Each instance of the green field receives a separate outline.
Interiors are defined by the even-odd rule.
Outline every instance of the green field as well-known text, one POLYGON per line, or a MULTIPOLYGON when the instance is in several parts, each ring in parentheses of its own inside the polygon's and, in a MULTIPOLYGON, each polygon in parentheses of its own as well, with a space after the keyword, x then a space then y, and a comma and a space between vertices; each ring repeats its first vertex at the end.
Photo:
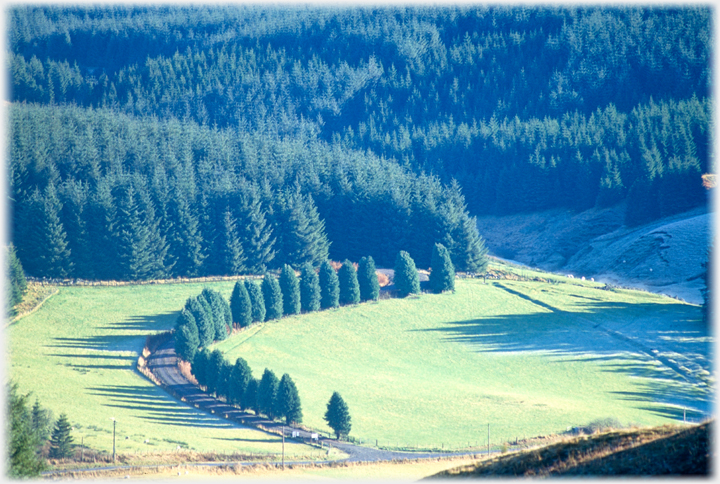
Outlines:
MULTIPOLYGON (((117 453, 129 453, 178 449, 177 445, 199 451, 270 453, 280 453, 282 444, 279 438, 265 433, 232 425, 228 422, 180 403, 150 382, 133 368, 144 345, 146 335, 172 327, 178 311, 188 296, 198 294, 203 286, 199 283, 116 287, 63 287, 37 311, 7 328, 11 361, 9 376, 18 382, 22 393, 31 392, 57 416, 64 411, 76 429, 73 433, 76 443, 83 441, 89 448, 112 451, 112 416, 117 420, 117 453)), ((307 446, 286 443, 285 450, 287 455, 320 455, 317 450, 307 446)), ((232 289, 232 283, 220 283, 215 286, 227 293, 232 289)))
POLYGON ((700 308, 665 297, 637 291, 607 291, 592 283, 555 284, 534 282, 464 280, 457 283, 457 293, 389 300, 294 317, 259 325, 216 345, 231 361, 240 356, 247 360, 258 377, 267 366, 278 375, 288 372, 296 383, 303 403, 304 423, 329 432, 322 418, 326 404, 333 391, 339 391, 349 406, 353 420, 352 435, 372 445, 458 448, 486 444, 489 422, 492 443, 558 432, 600 419, 613 418, 624 424, 654 425, 682 420, 684 406, 693 419, 708 411, 711 397, 710 356, 711 340, 700 319, 700 308), (637 346, 629 346, 624 337, 637 346))
MULTIPOLYGON (((600 290, 598 284, 576 282, 563 284, 522 281, 458 280, 457 293, 388 300, 293 317, 253 326, 217 345, 229 359, 246 358, 258 378, 267 366, 279 376, 289 372, 299 389, 306 424, 328 432, 322 417, 331 392, 339 391, 351 409, 354 437, 382 446, 459 448, 485 444, 489 422, 492 444, 561 431, 605 418, 614 418, 625 424, 652 425, 682 420, 684 407, 694 419, 709 411, 712 389, 710 350, 712 341, 700 319, 699 307, 643 292, 600 290)), ((202 451, 280 452, 280 441, 263 433, 238 427, 175 401, 132 368, 148 334, 172 327, 178 311, 188 296, 200 293, 203 283, 112 287, 63 287, 37 311, 7 328, 11 358, 10 373, 24 393, 30 391, 57 415, 65 411, 88 446, 109 451, 112 446, 111 416, 118 420, 118 452, 173 450, 178 445, 202 451)), ((287 454, 309 454, 312 448, 286 444, 287 454)), ((233 282, 210 284, 229 298, 233 282)))

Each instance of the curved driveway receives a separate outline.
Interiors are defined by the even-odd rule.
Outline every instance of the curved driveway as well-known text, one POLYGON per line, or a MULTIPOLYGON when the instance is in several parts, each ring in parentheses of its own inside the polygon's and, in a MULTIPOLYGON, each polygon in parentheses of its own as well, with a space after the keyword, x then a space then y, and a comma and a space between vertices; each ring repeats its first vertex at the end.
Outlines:
MULTIPOLYGON (((311 436, 310 432, 278 423, 248 412, 241 411, 237 408, 227 404, 205 393, 196 385, 187 380, 180 372, 177 365, 177 358, 174 348, 174 339, 171 339, 158 347, 147 359, 147 366, 153 373, 167 391, 187 404, 198 408, 243 425, 251 426, 274 433, 280 434, 284 431, 286 436, 292 435, 293 430, 299 432, 299 437, 305 440, 310 440, 311 436)), ((368 462, 419 459, 478 454, 480 452, 446 453, 436 453, 404 452, 388 451, 355 445, 326 438, 320 438, 321 445, 335 447, 350 456, 346 460, 350 462, 368 462)))

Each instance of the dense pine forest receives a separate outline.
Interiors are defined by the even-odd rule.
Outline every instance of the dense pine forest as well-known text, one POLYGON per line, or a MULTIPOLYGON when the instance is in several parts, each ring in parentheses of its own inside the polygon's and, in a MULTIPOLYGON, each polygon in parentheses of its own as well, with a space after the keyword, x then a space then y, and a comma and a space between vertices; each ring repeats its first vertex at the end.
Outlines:
POLYGON ((8 9, 10 84, 9 167, 13 241, 26 272, 31 276, 124 279, 255 273, 277 268, 372 256, 379 267, 392 267, 398 252, 405 249, 422 268, 429 267, 434 243, 446 246, 457 271, 482 271, 485 248, 472 216, 514 213, 560 207, 576 210, 627 202, 626 222, 632 226, 708 203, 699 177, 711 170, 710 48, 712 11, 709 7, 653 8, 569 7, 396 7, 390 8, 266 7, 248 6, 214 7, 47 7, 25 6, 8 9))

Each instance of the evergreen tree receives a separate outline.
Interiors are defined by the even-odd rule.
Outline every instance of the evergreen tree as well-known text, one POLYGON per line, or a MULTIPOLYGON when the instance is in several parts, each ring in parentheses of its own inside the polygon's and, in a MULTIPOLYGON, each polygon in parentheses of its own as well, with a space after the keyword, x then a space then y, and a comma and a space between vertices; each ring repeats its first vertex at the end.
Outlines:
POLYGON ((50 458, 57 459, 62 459, 71 457, 73 454, 73 439, 71 435, 71 426, 65 414, 61 414, 52 433, 50 443, 50 458))
POLYGON ((366 301, 377 300, 379 297, 379 292, 380 288, 378 278, 376 272, 375 262, 371 256, 367 256, 360 259, 358 266, 357 276, 360 293, 360 301, 366 301))
POLYGON ((419 276, 414 261, 406 251, 400 251, 396 259, 394 271, 394 284, 400 297, 405 297, 411 294, 420 294, 419 276))
POLYGON ((339 283, 339 303, 345 305, 356 304, 360 302, 360 292, 356 270, 351 262, 346 259, 340 268, 337 275, 339 283))
POLYGON ((453 237, 455 241, 453 250, 450 251, 451 259, 455 267, 459 270, 472 273, 477 273, 481 274, 486 272, 488 264, 487 250, 484 240, 479 234, 477 228, 477 221, 475 217, 470 217, 465 215, 457 231, 453 237))
POLYGON ((38 477, 46 466, 44 460, 39 457, 39 447, 43 444, 38 438, 38 433, 32 429, 32 419, 27 402, 27 395, 19 395, 17 385, 11 382, 8 386, 7 415, 10 422, 8 439, 7 470, 9 477, 14 479, 23 478, 38 477))
POLYGON ((266 274, 262 283, 262 288, 263 298, 265 302, 265 307, 266 311, 265 316, 265 321, 267 321, 281 318, 283 313, 283 296, 277 279, 270 274, 266 274))
POLYGON ((245 264, 246 259, 243 250, 237 231, 237 224, 229 209, 223 213, 223 226, 220 232, 220 251, 222 266, 218 274, 225 275, 235 275, 245 273, 246 269, 245 264))
POLYGON ((286 264, 281 271, 279 279, 279 285, 282 293, 283 309, 283 314, 288 315, 299 314, 301 306, 300 290, 299 283, 294 270, 290 266, 286 264))
POLYGON ((320 309, 320 288, 318 275, 310 263, 303 264, 300 283, 301 309, 306 312, 316 311, 320 309))
POLYGON ((175 349, 177 354, 181 359, 189 362, 193 361, 196 352, 200 344, 199 334, 196 322, 194 316, 185 308, 183 308, 176 322, 175 329, 175 349))
POLYGON ((245 280, 244 284, 247 290, 252 307, 252 322, 263 322, 265 319, 266 310, 264 298, 261 287, 260 285, 255 283, 250 280, 245 280))
POLYGON ((225 398, 226 402, 230 403, 231 385, 231 375, 233 367, 230 363, 223 359, 222 363, 220 365, 218 375, 218 379, 216 383, 216 394, 225 398))
POLYGON ((281 213, 279 217, 282 236, 282 250, 279 256, 281 262, 295 266, 299 266, 306 262, 314 265, 328 258, 330 244, 325 233, 325 223, 321 220, 313 199, 308 195, 301 195, 299 186, 296 185, 293 191, 287 190, 279 200, 281 213))
POLYGON ((455 285, 455 271, 448 251, 442 244, 436 243, 433 248, 431 260, 431 271, 429 279, 429 286, 434 293, 440 293, 446 291, 454 291, 455 285))
POLYGON ((229 304, 222 296, 219 292, 208 288, 202 290, 201 296, 209 304, 213 316, 214 328, 215 328, 214 339, 220 342, 228 337, 228 328, 232 326, 232 316, 229 304))
POLYGON ((206 385, 208 393, 217 393, 222 382, 221 380, 222 376, 221 372, 224 361, 225 361, 221 352, 217 348, 210 353, 206 368, 205 378, 206 380, 206 385))
POLYGON ((252 321, 252 304, 245 285, 244 281, 237 281, 234 286, 230 301, 230 307, 232 315, 233 324, 241 328, 249 325, 252 321))
POLYGON ((266 368, 258 385, 257 394, 257 402, 259 411, 271 419, 275 418, 274 407, 276 397, 278 384, 278 379, 272 371, 266 368))
POLYGON ((286 372, 281 379, 277 389, 275 405, 275 412, 276 416, 285 418, 287 425, 302 422, 302 412, 300 400, 296 386, 288 374, 286 372))
POLYGON ((45 409, 41 407, 38 399, 36 398, 35 402, 32 408, 31 415, 32 429, 36 436, 40 446, 50 438, 53 427, 53 422, 52 413, 49 409, 45 409))
POLYGON ((23 297, 27 290, 27 283, 24 272, 13 245, 11 244, 8 249, 8 270, 9 274, 8 278, 10 282, 10 289, 9 304, 11 312, 14 316, 15 311, 14 307, 21 302, 23 297))
POLYGON ((178 276, 193 277, 200 275, 206 256, 203 249, 203 240, 199 225, 199 220, 196 212, 186 198, 182 194, 174 198, 170 212, 174 222, 170 235, 170 255, 175 262, 174 269, 174 274, 178 276))
POLYGON ((229 403, 236 404, 243 410, 249 407, 248 402, 245 397, 246 390, 249 382, 252 378, 251 370, 246 361, 242 358, 237 358, 230 374, 230 382, 229 403))
POLYGON ((246 225, 247 229, 244 245, 246 247, 248 272, 252 274, 262 274, 268 269, 268 265, 272 262, 275 257, 275 240, 272 236, 273 231, 270 225, 267 221, 266 214, 262 207, 259 198, 255 197, 249 205, 249 211, 246 217, 247 221, 246 225))
POLYGON ((320 296, 320 305, 322 309, 325 309, 338 307, 339 303, 339 283, 337 274, 329 261, 325 260, 321 264, 319 272, 320 296))
POLYGON ((43 197, 37 191, 30 203, 31 218, 27 221, 30 228, 29 240, 25 243, 33 253, 33 257, 27 260, 35 261, 32 265, 28 264, 28 272, 32 275, 38 277, 64 278, 69 276, 72 270, 71 256, 67 240, 67 236, 60 218, 61 204, 57 197, 54 185, 48 184, 43 197))
POLYGON ((335 432, 337 439, 348 435, 351 429, 351 418, 348 407, 338 392, 334 392, 327 405, 327 409, 325 414, 324 419, 333 430, 335 432))
POLYGON ((201 351, 197 351, 192 361, 191 368, 192 373, 200 386, 207 387, 207 369, 210 356, 210 353, 208 349, 204 349, 201 351))
POLYGON ((184 307, 194 317, 198 331, 199 341, 199 346, 205 348, 209 346, 213 342, 215 335, 215 327, 212 315, 207 310, 205 305, 200 302, 200 298, 196 296, 188 299, 184 307))
POLYGON ((258 399, 258 388, 259 384, 258 380, 254 378, 250 378, 247 385, 245 392, 243 396, 243 402, 244 408, 251 409, 255 412, 256 416, 260 414, 258 399))

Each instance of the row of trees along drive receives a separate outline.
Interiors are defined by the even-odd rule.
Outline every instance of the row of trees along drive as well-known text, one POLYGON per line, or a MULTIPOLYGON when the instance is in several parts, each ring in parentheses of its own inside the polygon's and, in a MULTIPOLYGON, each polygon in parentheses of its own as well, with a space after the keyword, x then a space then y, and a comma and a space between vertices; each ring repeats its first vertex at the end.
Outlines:
POLYGON ((337 273, 329 261, 323 261, 318 274, 308 262, 303 265, 299 281, 292 266, 285 265, 278 278, 266 273, 260 285, 248 279, 237 281, 233 288, 229 303, 216 291, 206 288, 197 296, 188 298, 175 323, 175 348, 178 355, 186 361, 192 361, 198 348, 206 348, 214 341, 223 341, 234 327, 245 327, 252 323, 273 320, 285 316, 379 299, 379 284, 373 258, 369 256, 361 258, 357 269, 348 259, 343 263, 337 273))

